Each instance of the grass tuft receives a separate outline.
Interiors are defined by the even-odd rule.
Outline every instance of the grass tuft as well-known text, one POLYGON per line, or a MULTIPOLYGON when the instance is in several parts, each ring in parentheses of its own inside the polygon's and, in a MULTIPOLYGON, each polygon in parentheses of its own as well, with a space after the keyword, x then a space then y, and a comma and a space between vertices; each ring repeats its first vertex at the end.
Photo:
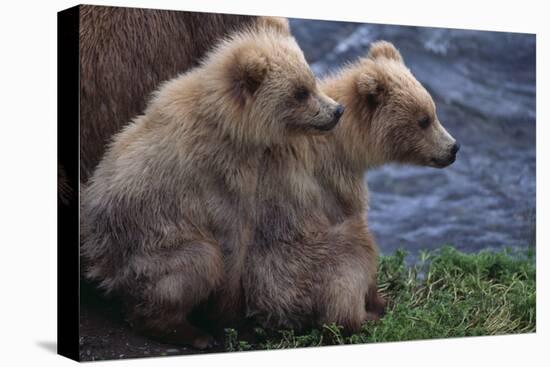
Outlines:
POLYGON ((254 329, 257 341, 254 345, 239 339, 236 330, 226 329, 226 351, 261 349, 277 349, 332 345, 398 341, 470 336, 493 335, 534 332, 536 328, 535 260, 532 253, 520 253, 507 250, 498 252, 484 251, 474 254, 463 253, 450 246, 445 246, 435 252, 421 252, 419 262, 411 266, 405 265, 406 251, 398 250, 394 255, 381 258, 379 273, 379 289, 388 301, 387 313, 381 321, 364 323, 360 333, 349 336, 343 335, 341 327, 333 324, 298 334, 292 330, 267 331, 260 328, 254 329))

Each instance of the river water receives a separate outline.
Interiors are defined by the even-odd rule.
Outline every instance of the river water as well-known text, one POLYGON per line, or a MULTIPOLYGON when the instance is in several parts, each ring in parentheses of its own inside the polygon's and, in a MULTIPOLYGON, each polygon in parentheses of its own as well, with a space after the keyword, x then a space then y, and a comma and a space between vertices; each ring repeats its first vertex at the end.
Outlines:
POLYGON ((535 35, 526 34, 323 21, 292 19, 291 28, 315 73, 320 76, 367 53, 371 42, 384 39, 396 45, 412 72, 434 97, 441 122, 462 145, 457 160, 453 165, 443 170, 402 165, 390 165, 370 171, 365 178, 369 187, 370 206, 368 220, 382 253, 389 254, 401 247, 416 255, 420 249, 435 249, 445 244, 451 244, 462 250, 470 252, 488 248, 525 248, 535 244, 535 189, 536 159, 535 155, 536 85, 535 71, 536 45, 535 35))
MULTIPOLYGON (((315 72, 320 76, 361 55, 365 55, 372 41, 383 39, 393 42, 400 50, 408 66, 433 95, 441 121, 462 145, 457 162, 443 170, 419 167, 391 165, 370 171, 366 177, 370 190, 369 223, 383 254, 389 254, 399 247, 405 248, 415 257, 420 249, 434 249, 448 243, 466 251, 507 247, 524 248, 534 244, 535 218, 535 37, 531 35, 504 33, 302 20, 291 20, 291 27, 315 72)), ((81 291, 80 356, 82 360, 195 353, 187 348, 175 348, 158 343, 130 331, 115 307, 89 289, 81 291)))

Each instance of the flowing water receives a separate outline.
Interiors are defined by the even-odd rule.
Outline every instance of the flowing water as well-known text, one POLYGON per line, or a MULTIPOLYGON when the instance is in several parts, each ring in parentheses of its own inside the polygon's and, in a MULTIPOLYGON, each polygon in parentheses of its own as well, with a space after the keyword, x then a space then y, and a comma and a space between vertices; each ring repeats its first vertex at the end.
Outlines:
POLYGON ((535 73, 536 35, 513 33, 351 23, 292 19, 291 28, 315 73, 321 76, 358 57, 366 55, 371 42, 382 39, 395 43, 412 72, 434 97, 441 122, 462 145, 456 162, 448 168, 440 169, 399 165, 390 165, 370 171, 367 176, 370 206, 368 214, 369 223, 383 254, 391 253, 400 246, 415 254, 421 249, 434 249, 449 243, 464 251, 475 251, 486 248, 525 248, 534 244, 535 222, 535 140, 536 94, 535 73))
MULTIPOLYGON (((370 190, 369 222, 382 252, 387 254, 402 246, 415 255, 421 249, 433 249, 445 244, 452 244, 463 250, 474 251, 485 248, 524 247, 534 244, 535 202, 535 39, 533 35, 346 23, 322 21, 292 20, 291 27, 314 70, 320 76, 366 53, 372 41, 386 39, 398 47, 412 71, 434 96, 441 121, 462 144, 456 164, 442 170, 418 167, 389 165, 369 172, 367 180, 370 190)), ((130 331, 115 307, 90 289, 81 291, 80 356, 83 360, 197 353, 185 347, 177 348, 159 343, 130 331)), ((82 284, 83 290, 90 285, 82 284)))

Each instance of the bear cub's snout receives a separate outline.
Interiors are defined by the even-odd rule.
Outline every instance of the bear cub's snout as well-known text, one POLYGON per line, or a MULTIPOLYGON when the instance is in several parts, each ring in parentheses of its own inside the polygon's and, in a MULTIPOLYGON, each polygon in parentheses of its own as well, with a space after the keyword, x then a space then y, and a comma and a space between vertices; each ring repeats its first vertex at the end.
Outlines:
POLYGON ((336 108, 334 112, 334 118, 337 122, 343 114, 345 109, 344 109, 343 105, 339 104, 336 108))
POLYGON ((330 119, 327 123, 318 125, 315 126, 316 129, 324 132, 332 130, 338 123, 345 110, 344 106, 340 104, 336 104, 331 114, 330 115, 330 119))
POLYGON ((450 148, 449 153, 444 157, 446 158, 433 158, 432 161, 438 169, 439 168, 443 168, 448 166, 452 164, 456 161, 457 154, 460 149, 460 144, 456 141, 450 148))
POLYGON ((457 154, 460 149, 460 144, 457 142, 456 142, 451 146, 450 155, 450 156, 448 160, 448 164, 446 165, 449 165, 455 162, 457 154))
POLYGON ((460 149, 460 143, 456 142, 455 143, 452 147, 451 150, 451 155, 456 158, 456 155, 460 149))

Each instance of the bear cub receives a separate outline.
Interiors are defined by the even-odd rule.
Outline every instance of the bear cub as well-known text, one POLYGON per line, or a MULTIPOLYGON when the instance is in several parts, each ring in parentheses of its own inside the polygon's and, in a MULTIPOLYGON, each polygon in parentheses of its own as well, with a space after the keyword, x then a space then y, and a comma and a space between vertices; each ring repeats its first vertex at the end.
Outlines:
POLYGON ((82 189, 81 216, 81 262, 85 276, 98 284, 105 292, 120 295, 127 305, 127 318, 135 328, 147 334, 172 343, 190 344, 197 348, 206 348, 214 342, 211 334, 189 317, 191 312, 205 304, 215 304, 216 315, 236 316, 242 308, 241 278, 248 247, 254 232, 258 177, 266 149, 284 143, 288 137, 310 132, 329 130, 335 126, 343 112, 343 108, 320 91, 300 49, 292 37, 272 27, 241 31, 220 42, 197 67, 163 84, 154 94, 143 115, 137 117, 114 138, 86 187, 82 189))
POLYGON ((349 332, 357 332, 365 321, 377 319, 383 314, 385 305, 377 290, 377 267, 378 251, 365 217, 367 209, 367 188, 363 180, 367 169, 392 162, 414 164, 441 168, 454 163, 459 146, 455 139, 447 132, 438 119, 432 97, 407 68, 398 50, 390 43, 382 41, 373 44, 366 56, 344 67, 337 73, 322 80, 321 89, 346 108, 338 126, 326 134, 291 137, 285 145, 270 150, 260 177, 258 192, 257 224, 243 279, 246 298, 246 314, 268 328, 301 328, 335 322, 349 332))

